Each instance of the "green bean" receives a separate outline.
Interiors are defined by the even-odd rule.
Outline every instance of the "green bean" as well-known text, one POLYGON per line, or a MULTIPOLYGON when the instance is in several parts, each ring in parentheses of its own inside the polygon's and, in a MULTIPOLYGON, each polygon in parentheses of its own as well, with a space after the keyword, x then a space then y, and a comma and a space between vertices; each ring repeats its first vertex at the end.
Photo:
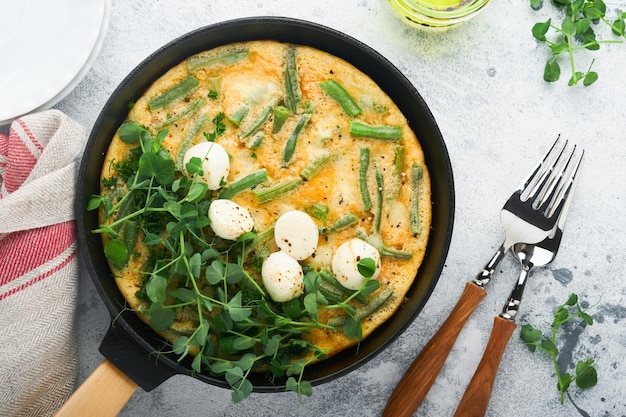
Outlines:
POLYGON ((287 120, 289 113, 289 109, 283 106, 275 106, 273 110, 273 119, 272 134, 276 134, 280 131, 287 120))
POLYGON ((408 251, 404 251, 398 250, 394 248, 383 246, 379 251, 381 255, 381 256, 385 256, 397 259, 411 259, 413 255, 413 253, 408 251))
POLYGON ((359 187, 362 200, 363 206, 364 211, 369 211, 372 207, 372 203, 367 182, 367 174, 369 167, 370 149, 366 147, 359 148, 359 160, 360 164, 359 169, 359 187))
POLYGON ((326 80, 319 84, 321 89, 341 106, 346 114, 350 117, 354 117, 362 113, 362 110, 357 103, 344 88, 344 87, 334 80, 326 80))
POLYGON ((264 182, 268 179, 265 167, 257 171, 255 171, 245 176, 223 188, 219 193, 218 197, 222 199, 229 199, 238 194, 248 189, 250 189, 264 182))
POLYGON ((393 177, 393 181, 388 189, 389 190, 387 199, 393 201, 397 199, 403 181, 404 165, 404 148, 401 144, 394 147, 394 161, 393 159, 394 166, 393 177))
POLYGON ((349 132, 352 137, 375 139, 393 141, 402 140, 402 129, 400 126, 382 125, 371 125, 356 121, 350 121, 349 132))
POLYGON ((377 103, 373 103, 373 108, 375 112, 379 114, 383 114, 387 111, 387 107, 383 105, 377 103))
POLYGON ((401 145, 397 145, 394 149, 394 175, 400 177, 401 175, 404 170, 404 147, 401 145))
MULTIPOLYGON (((371 314, 380 308, 393 294, 392 289, 386 288, 375 297, 366 304, 361 307, 356 308, 355 318, 359 321, 371 314)), ((346 316, 341 316, 339 317, 335 317, 330 319, 327 324, 334 327, 342 326, 345 322, 347 318, 346 316)))
POLYGON ((125 261, 125 265, 126 264, 134 252, 137 240, 138 232, 138 226, 135 220, 130 220, 125 222, 124 227, 124 231, 122 239, 125 246, 127 250, 127 256, 125 261))
POLYGON ((179 172, 183 170, 183 166, 184 156, 186 152, 190 147, 193 140, 199 133, 208 121, 208 116, 206 113, 202 113, 196 120, 183 139, 179 147, 177 156, 176 161, 176 168, 179 172))
POLYGON ((240 139, 244 139, 248 137, 257 131, 265 122, 269 117, 272 111, 273 105, 271 105, 264 108, 254 121, 240 134, 240 139))
POLYGON ((184 117, 194 114, 202 108, 206 102, 206 100, 198 96, 186 109, 178 113, 173 115, 169 115, 166 119, 160 122, 153 124, 152 127, 154 130, 158 131, 170 125, 184 117))
POLYGON ((187 60, 187 64, 190 71, 194 71, 201 68, 204 68, 216 65, 226 65, 235 63, 247 59, 249 52, 247 48, 238 48, 236 49, 232 49, 216 55, 197 55, 192 57, 187 60))
POLYGON ((248 256, 251 252, 257 252, 261 249, 266 248, 266 242, 270 240, 274 235, 274 231, 275 225, 273 224, 261 232, 257 234, 257 235, 252 241, 249 245, 246 245, 244 253, 244 258, 248 256))
POLYGON ((208 79, 209 97, 212 98, 217 98, 217 96, 222 90, 222 77, 220 76, 215 76, 217 77, 212 77, 208 79))
POLYGON ((357 237, 367 242, 376 248, 382 256, 385 256, 397 259, 409 259, 413 256, 413 252, 399 250, 392 247, 386 246, 379 234, 374 234, 369 236, 361 229, 357 229, 356 234, 357 237))
MULTIPOLYGON (((335 289, 339 291, 346 296, 350 296, 355 292, 342 286, 337 280, 330 270, 326 269, 322 269, 318 272, 323 282, 335 289)), ((367 303, 367 297, 359 292, 354 299, 362 303, 367 303)))
MULTIPOLYGON (((295 127, 293 131, 288 138, 286 142, 283 154, 283 167, 287 166, 292 158, 295 151, 298 136, 300 135, 302 131, 309 122, 311 118, 312 111, 305 109, 305 112, 301 114, 295 127)), ((310 107, 307 104, 307 109, 310 107)))
POLYGON ((340 294, 334 291, 333 290, 322 285, 320 285, 318 289, 323 296, 332 303, 337 304, 343 301, 344 297, 340 294))
POLYGON ((374 222, 374 233, 379 234, 381 226, 382 218, 383 201, 384 189, 384 182, 382 174, 377 164, 375 170, 376 188, 377 200, 377 204, 374 222))
POLYGON ((239 127, 241 123, 248 113, 249 112, 249 108, 246 104, 236 110, 228 119, 230 122, 239 127))
POLYGON ((320 203, 317 203, 312 206, 311 206, 304 210, 312 216, 319 220, 325 221, 327 218, 329 212, 329 208, 327 206, 320 203))
POLYGON ((302 184, 303 180, 299 177, 298 178, 281 183, 268 187, 262 188, 258 188, 253 191, 256 196, 261 204, 262 204, 277 198, 295 189, 302 184))
MULTIPOLYGON (((124 199, 120 205, 116 214, 115 218, 115 222, 125 217, 130 214, 134 211, 135 197, 135 192, 131 191, 123 197, 124 199)), ((123 222, 122 223, 118 223, 112 228, 115 232, 119 232, 123 222)))
POLYGON ((419 216, 419 209, 420 187, 423 177, 423 167, 420 165, 413 165, 411 169, 412 193, 412 199, 410 208, 409 213, 409 220, 411 232, 415 235, 419 234, 421 231, 421 224, 419 216))
POLYGON ((187 96, 197 89, 200 83, 193 75, 189 75, 179 83, 165 91, 161 94, 151 99, 148 103, 150 110, 156 110, 167 106, 174 102, 187 96))
POLYGON ((322 169, 329 163, 333 160, 333 154, 327 154, 318 158, 312 162, 302 169, 299 175, 306 180, 310 180, 312 178, 322 169))
POLYGON ((290 112, 295 114, 300 106, 301 96, 297 71, 297 66, 295 53, 296 53, 295 47, 292 46, 286 49, 285 54, 284 86, 285 90, 285 103, 290 112))
POLYGON ((258 148, 262 144, 264 137, 264 136, 263 132, 257 132, 251 139, 247 141, 247 147, 250 149, 254 149, 258 148))
POLYGON ((335 233, 339 231, 347 228, 357 223, 358 223, 359 219, 353 213, 349 212, 342 216, 334 223, 328 227, 323 230, 324 233, 335 233))

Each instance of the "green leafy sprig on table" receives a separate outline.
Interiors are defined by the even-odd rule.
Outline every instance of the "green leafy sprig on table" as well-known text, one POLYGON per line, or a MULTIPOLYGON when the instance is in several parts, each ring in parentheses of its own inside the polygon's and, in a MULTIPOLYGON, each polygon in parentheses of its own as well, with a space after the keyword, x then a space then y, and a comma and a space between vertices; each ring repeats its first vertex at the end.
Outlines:
POLYGON ((554 315, 551 333, 549 336, 544 336, 541 330, 534 327, 530 324, 526 324, 522 326, 520 334, 521 339, 527 346, 532 353, 539 349, 547 353, 551 358, 557 378, 557 388, 560 393, 560 403, 564 404, 564 396, 573 381, 581 389, 586 389, 595 386, 597 382, 597 372, 592 359, 581 360, 577 362, 574 373, 566 372, 561 372, 558 365, 559 350, 557 346, 557 337, 559 328, 568 322, 575 319, 579 319, 583 321, 588 325, 593 325, 593 318, 587 313, 588 309, 583 309, 578 302, 578 296, 575 294, 571 294, 566 302, 558 307, 554 315))
MULTIPOLYGON (((249 377, 253 370, 267 370, 270 380, 286 378, 286 389, 308 396, 312 394, 312 385, 303 378, 306 365, 326 357, 326 353, 302 337, 304 333, 321 328, 344 332, 348 338, 362 339, 360 313, 372 305, 368 297, 379 288, 379 282, 371 278, 375 270, 375 262, 369 258, 361 259, 357 268, 368 279, 358 291, 334 292, 323 286, 321 272, 304 267, 304 296, 284 303, 274 303, 250 273, 259 273, 259 261, 254 254, 262 251, 269 234, 250 232, 233 242, 220 239, 210 232, 208 207, 217 194, 196 178, 202 175, 201 158, 192 158, 185 167, 188 175, 176 171, 174 160, 161 144, 169 132, 162 130, 154 137, 146 128, 128 121, 119 130, 120 140, 134 145, 127 160, 114 162, 118 178, 106 178, 107 191, 90 198, 87 206, 88 210, 104 209, 105 218, 113 218, 92 232, 108 235, 108 240, 104 247, 105 256, 113 265, 122 268, 136 255, 136 241, 141 236, 149 251, 148 259, 142 269, 144 285, 136 295, 148 305, 142 312, 150 316, 152 326, 157 330, 179 331, 180 336, 166 353, 177 354, 179 363, 190 354, 192 371, 224 377, 232 388, 233 402, 240 402, 251 394, 253 387, 249 377), (340 309, 346 319, 336 326, 318 322, 318 312, 323 309, 340 309), (195 319, 193 328, 173 329, 178 310, 195 319)), ((204 135, 209 141, 224 133, 223 113, 213 119, 214 132, 204 135)))
MULTIPOLYGON (((595 59, 583 70, 576 64, 575 59, 577 52, 584 50, 595 51, 600 49, 601 44, 616 43, 622 43, 625 36, 625 13, 617 8, 615 20, 611 22, 606 17, 606 5, 603 0, 551 0, 552 4, 559 10, 564 12, 564 17, 559 26, 551 17, 547 21, 536 23, 531 30, 534 38, 548 46, 551 52, 551 56, 546 63, 543 77, 545 81, 552 82, 559 80, 561 73, 561 65, 559 61, 562 55, 567 58, 571 73, 568 83, 572 87, 582 80, 583 86, 588 86, 594 83, 598 78, 598 73, 592 70, 595 59), (612 33, 621 39, 603 40, 597 39, 594 27, 604 22, 610 28, 612 33), (546 35, 553 35, 550 40, 546 35)), ((540 8, 545 0, 530 0, 531 7, 536 10, 540 8)))

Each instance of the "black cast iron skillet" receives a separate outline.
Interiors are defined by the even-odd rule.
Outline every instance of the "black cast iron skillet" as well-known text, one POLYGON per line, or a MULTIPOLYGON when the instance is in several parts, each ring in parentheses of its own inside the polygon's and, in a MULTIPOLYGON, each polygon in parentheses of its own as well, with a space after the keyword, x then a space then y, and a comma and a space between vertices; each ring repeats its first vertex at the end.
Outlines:
MULTIPOLYGON (((90 196, 99 193, 99 179, 105 153, 114 134, 127 115, 129 103, 140 97, 146 88, 169 69, 191 55, 221 45, 239 41, 270 39, 315 47, 347 60, 369 76, 392 98, 409 121, 423 148, 432 182, 433 223, 426 255, 415 281, 408 294, 406 303, 382 326, 356 347, 308 368, 304 377, 315 385, 334 379, 355 369, 380 352, 409 325, 422 309, 435 286, 444 264, 451 238, 454 212, 454 193, 452 169, 442 136, 428 107, 414 87, 398 69, 381 55, 366 45, 344 34, 314 23, 287 18, 260 17, 240 19, 219 23, 193 31, 169 43, 148 57, 125 78, 106 103, 95 124, 87 143, 80 168, 76 206, 76 214, 80 252, 84 270, 90 277, 114 319, 100 347, 100 351, 105 357, 106 371, 99 368, 104 374, 117 373, 127 382, 128 392, 119 394, 121 404, 118 411, 138 386, 148 392, 175 374, 193 375, 189 361, 177 362, 177 357, 167 354, 154 355, 167 344, 131 312, 123 311, 124 301, 115 284, 104 255, 99 235, 90 232, 98 226, 97 212, 86 212, 86 203, 90 196)), ((260 374, 250 379, 256 392, 277 392, 285 389, 284 382, 270 382, 260 374)), ((229 387, 225 380, 196 373, 195 378, 220 387, 229 387)), ((91 412, 94 406, 92 397, 88 402, 91 412)), ((120 383, 111 384, 119 387, 120 383)))

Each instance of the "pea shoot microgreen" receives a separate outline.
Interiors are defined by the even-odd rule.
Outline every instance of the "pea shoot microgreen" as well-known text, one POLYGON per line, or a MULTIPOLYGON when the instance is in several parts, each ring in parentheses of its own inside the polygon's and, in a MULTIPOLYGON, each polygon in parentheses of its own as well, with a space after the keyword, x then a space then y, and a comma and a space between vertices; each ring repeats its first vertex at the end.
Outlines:
POLYGON ((376 271, 376 262, 371 258, 361 258, 357 264, 357 268, 360 274, 367 278, 372 277, 376 271))
MULTIPOLYGON (((560 24, 554 19, 550 18, 544 22, 537 22, 532 29, 532 35, 538 41, 544 43, 549 47, 551 54, 545 65, 543 77, 546 82, 554 82, 560 79, 561 73, 561 65, 558 60, 563 56, 567 57, 571 74, 567 85, 573 86, 582 81, 584 86, 589 86, 598 80, 598 73, 592 70, 595 59, 582 71, 575 61, 575 57, 583 50, 594 51, 599 50, 602 44, 623 43, 625 36, 625 13, 617 8, 615 19, 611 22, 606 16, 606 5, 603 0, 552 0, 552 4, 564 15, 560 24), (617 38, 609 40, 598 40, 595 29, 600 23, 604 23, 617 38), (546 35, 553 35, 550 40, 546 35)), ((544 3, 544 0, 530 0, 531 7, 536 10, 540 9, 544 3)))
MULTIPOLYGON (((307 396, 312 394, 312 386, 305 378, 305 368, 311 363, 325 358, 327 354, 305 339, 305 334, 313 329, 343 331, 348 338, 357 339, 363 338, 359 313, 368 305, 370 295, 380 287, 378 281, 371 279, 377 267, 372 259, 366 258, 359 261, 359 270, 368 279, 358 291, 338 290, 327 282, 335 278, 327 271, 320 271, 304 266, 304 296, 285 303, 277 303, 268 298, 260 283, 260 271, 257 265, 266 248, 267 233, 252 231, 231 242, 215 237, 209 227, 208 208, 212 200, 218 198, 219 191, 212 191, 198 178, 202 173, 201 158, 192 158, 185 166, 186 173, 176 170, 174 161, 162 144, 168 133, 165 129, 153 136, 145 127, 126 121, 119 130, 120 140, 133 146, 128 160, 113 162, 117 176, 116 180, 107 179, 107 184, 118 184, 103 189, 102 195, 93 196, 87 204, 87 210, 103 210, 105 222, 92 232, 106 235, 104 254, 115 267, 123 268, 135 254, 137 242, 140 238, 147 253, 137 268, 141 268, 143 287, 135 294, 143 303, 140 313, 149 315, 153 327, 158 330, 179 331, 180 336, 164 354, 175 354, 179 362, 186 361, 194 372, 223 377, 232 388, 232 400, 237 403, 248 397, 253 389, 249 376, 255 370, 267 370, 272 380, 285 383, 288 390, 307 396), (320 322, 319 315, 324 310, 338 311, 341 319, 336 325, 320 322), (181 330, 177 318, 182 314, 192 320, 193 326, 181 330)), ((213 120, 215 131, 204 135, 209 142, 224 133, 223 114, 218 114, 213 120)))
POLYGON ((545 336, 542 331, 534 327, 530 324, 526 324, 522 326, 520 334, 521 339, 527 346, 532 353, 538 349, 548 354, 552 362, 557 378, 557 387, 560 393, 560 403, 564 404, 564 396, 573 381, 581 389, 586 389, 595 386, 597 382, 597 372, 592 359, 581 360, 577 362, 574 373, 566 372, 562 372, 558 364, 559 350, 557 346, 557 340, 558 330, 566 323, 575 319, 580 319, 587 325, 593 325, 593 318, 587 313, 588 309, 583 309, 578 301, 578 296, 575 294, 571 294, 566 302, 559 306, 555 312, 550 336, 545 336))

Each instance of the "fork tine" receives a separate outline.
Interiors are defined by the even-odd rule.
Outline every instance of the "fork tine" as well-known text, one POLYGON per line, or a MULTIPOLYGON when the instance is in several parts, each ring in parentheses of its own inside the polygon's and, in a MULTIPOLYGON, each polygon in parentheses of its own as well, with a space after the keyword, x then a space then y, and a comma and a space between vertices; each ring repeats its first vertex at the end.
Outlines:
MULTIPOLYGON (((557 201, 556 197, 561 195, 565 189, 565 184, 568 182, 564 178, 565 173, 571 166, 576 150, 575 144, 572 149, 564 158, 564 162, 558 160, 553 163, 555 165, 559 164, 560 168, 552 173, 547 184, 537 197, 534 206, 548 217, 550 217, 549 207, 554 207, 554 203, 557 201)), ((565 155, 562 153, 558 156, 560 158, 565 155)))
POLYGON ((558 222, 557 227, 563 229, 573 195, 573 191, 581 168, 584 161, 584 150, 580 152, 580 153, 572 167, 569 168, 572 158, 568 162, 569 175, 566 180, 562 180, 559 187, 560 190, 555 199, 548 208, 549 212, 547 214, 549 217, 558 216, 558 222))
POLYGON ((567 140, 559 146, 560 138, 560 134, 551 147, 527 178, 518 186, 518 190, 522 196, 523 201, 534 197, 541 190, 550 176, 554 167, 554 162, 559 160, 567 144, 567 140))

